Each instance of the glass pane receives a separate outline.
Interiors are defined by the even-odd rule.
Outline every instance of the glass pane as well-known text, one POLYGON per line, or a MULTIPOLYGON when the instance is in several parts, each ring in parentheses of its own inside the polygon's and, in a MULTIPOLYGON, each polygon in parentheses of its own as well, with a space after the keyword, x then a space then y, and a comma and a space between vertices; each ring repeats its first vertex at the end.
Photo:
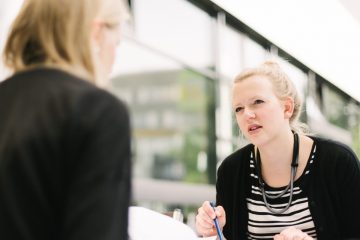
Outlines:
POLYGON ((306 99, 305 101, 306 90, 308 82, 308 78, 307 74, 292 64, 283 59, 279 58, 278 61, 280 62, 281 66, 281 67, 284 71, 289 77, 294 84, 303 102, 302 110, 300 114, 300 121, 306 123, 307 119, 306 112, 305 113, 306 105, 306 99))
POLYGON ((207 87, 212 81, 197 73, 189 70, 171 60, 157 54, 147 48, 125 39, 119 49, 120 58, 116 69, 112 81, 112 91, 127 102, 131 111, 134 142, 135 177, 162 179, 192 182, 208 182, 207 174, 208 166, 208 136, 209 123, 207 114, 210 94, 207 87))
POLYGON ((242 41, 243 45, 243 55, 244 63, 243 68, 253 67, 257 66, 263 62, 267 57, 269 54, 262 46, 250 38, 246 36, 244 36, 242 41))
POLYGON ((360 156, 360 112, 360 106, 354 103, 354 102, 352 103, 351 103, 349 107, 350 107, 349 111, 350 115, 349 124, 350 122, 350 129, 352 134, 353 144, 352 142, 352 147, 359 158, 360 156))
POLYGON ((220 37, 219 44, 219 72, 223 75, 227 77, 232 82, 235 77, 240 73, 243 64, 242 61, 242 36, 239 32, 232 28, 228 26, 220 27, 219 39, 220 37))
POLYGON ((216 131, 217 129, 217 152, 218 160, 221 161, 225 159, 233 150, 232 142, 233 140, 233 120, 232 116, 234 115, 232 109, 232 85, 224 81, 220 81, 219 86, 219 98, 218 102, 219 102, 216 116, 217 122, 216 131))
POLYGON ((348 121, 348 117, 347 110, 346 112, 348 102, 344 97, 337 93, 325 84, 323 87, 323 102, 324 100, 323 108, 324 114, 328 121, 333 124, 342 128, 347 129, 349 128, 348 121))
POLYGON ((302 99, 303 100, 304 100, 305 94, 308 78, 306 74, 301 70, 295 66, 283 59, 279 58, 278 62, 279 61, 281 65, 281 67, 284 71, 289 77, 294 84, 296 88, 302 99))
POLYGON ((134 10, 135 34, 139 40, 157 49, 161 50, 174 57, 196 68, 203 69, 213 66, 213 54, 211 50, 213 36, 212 35, 212 28, 214 22, 207 13, 202 11, 190 3, 182 0, 133 0, 133 6, 134 10))

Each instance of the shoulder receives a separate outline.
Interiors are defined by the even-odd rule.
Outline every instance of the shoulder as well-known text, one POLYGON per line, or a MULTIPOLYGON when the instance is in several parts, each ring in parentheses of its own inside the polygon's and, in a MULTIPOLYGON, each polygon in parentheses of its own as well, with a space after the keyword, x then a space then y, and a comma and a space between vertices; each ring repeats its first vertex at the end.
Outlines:
POLYGON ((92 89, 97 88, 93 84, 77 76, 66 71, 55 68, 38 67, 30 69, 18 72, 13 75, 4 81, 3 84, 10 88, 22 86, 26 86, 27 91, 35 91, 41 89, 45 92, 49 92, 53 89, 57 89, 58 92, 69 89, 80 91, 82 89, 92 89))
POLYGON ((100 122, 104 125, 115 127, 119 125, 129 125, 129 113, 127 105, 121 100, 107 90, 99 88, 91 83, 67 73, 53 73, 56 74, 62 75, 57 84, 57 88, 61 89, 55 98, 55 101, 60 101, 68 107, 69 113, 72 117, 72 122, 83 127, 90 127, 95 124, 97 127, 100 122))
POLYGON ((120 101, 118 98, 106 91, 101 89, 97 89, 85 92, 80 95, 78 100, 72 110, 72 123, 81 128, 88 131, 89 129, 91 132, 100 131, 114 132, 122 131, 129 128, 130 124, 130 118, 128 109, 124 102, 120 101))
POLYGON ((345 168, 359 168, 359 161, 356 155, 352 149, 347 145, 340 142, 334 140, 317 137, 311 137, 314 141, 316 149, 316 153, 318 162, 324 166, 324 168, 328 168, 333 167, 334 169, 345 168))
POLYGON ((347 145, 338 141, 335 140, 318 137, 310 137, 313 139, 317 149, 316 150, 320 153, 326 156, 332 156, 333 158, 347 156, 351 156, 355 158, 357 158, 355 154, 351 148, 347 145))
POLYGON ((26 102, 30 99, 34 102, 38 103, 38 106, 42 105, 47 109, 51 109, 48 114, 55 113, 66 118, 72 117, 74 121, 83 121, 88 122, 92 116, 93 120, 103 118, 110 118, 117 114, 122 118, 127 115, 127 107, 123 102, 106 90, 99 88, 93 84, 83 79, 65 71, 53 68, 36 68, 17 73, 8 79, 4 81, 3 90, 12 100, 14 93, 26 102))
POLYGON ((69 73, 58 69, 39 67, 15 73, 15 74, 2 82, 0 91, 10 94, 16 93, 23 98, 27 98, 36 99, 44 101, 65 98, 69 99, 72 96, 76 96, 80 92, 87 91, 95 88, 95 86, 84 80, 69 73))
POLYGON ((248 160, 252 152, 254 146, 251 144, 249 144, 237 150, 225 158, 221 164, 219 168, 219 171, 233 171, 239 168, 239 167, 246 166, 244 165, 248 163, 247 159, 248 160))
POLYGON ((126 108, 124 103, 123 103, 116 97, 109 92, 96 86, 88 81, 65 71, 53 68, 37 68, 27 71, 21 72, 13 76, 11 80, 16 84, 15 82, 19 82, 23 85, 24 84, 28 85, 28 92, 30 88, 35 93, 41 90, 43 95, 47 96, 52 100, 65 101, 69 104, 74 106, 79 105, 88 105, 92 107, 99 107, 110 104, 122 108, 126 108))

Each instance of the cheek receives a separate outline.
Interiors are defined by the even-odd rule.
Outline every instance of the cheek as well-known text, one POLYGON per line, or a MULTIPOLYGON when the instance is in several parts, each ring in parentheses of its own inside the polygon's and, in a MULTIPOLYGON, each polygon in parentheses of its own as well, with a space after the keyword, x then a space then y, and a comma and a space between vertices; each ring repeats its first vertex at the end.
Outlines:
POLYGON ((116 45, 112 45, 109 47, 108 54, 108 64, 112 66, 115 60, 116 50, 116 45))
POLYGON ((268 119, 268 122, 272 122, 269 124, 272 124, 278 122, 282 122, 280 121, 284 118, 284 114, 281 108, 277 106, 273 106, 266 111, 261 112, 261 118, 264 119, 268 119))
POLYGON ((107 41, 104 48, 103 55, 103 64, 107 71, 110 71, 115 60, 116 50, 116 43, 113 41, 107 41))
POLYGON ((237 123, 241 131, 245 131, 246 129, 245 130, 246 126, 246 122, 242 116, 240 115, 235 115, 237 123))

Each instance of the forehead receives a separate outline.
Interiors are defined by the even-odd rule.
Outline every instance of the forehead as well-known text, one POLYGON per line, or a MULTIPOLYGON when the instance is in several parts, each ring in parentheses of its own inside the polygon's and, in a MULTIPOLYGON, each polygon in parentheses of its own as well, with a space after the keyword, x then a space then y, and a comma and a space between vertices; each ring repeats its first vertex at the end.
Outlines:
POLYGON ((233 100, 236 101, 245 101, 258 97, 275 97, 275 92, 274 92, 272 84, 268 77, 260 75, 255 75, 242 80, 233 84, 233 100))
POLYGON ((268 77, 261 75, 256 75, 249 77, 235 83, 233 87, 234 91, 239 91, 243 94, 254 91, 269 91, 273 92, 273 87, 271 82, 268 77))
POLYGON ((102 2, 101 0, 101 5, 98 13, 98 17, 101 19, 105 20, 105 19, 113 22, 116 21, 122 20, 123 16, 124 17, 126 9, 125 8, 124 3, 120 0, 103 0, 102 2))

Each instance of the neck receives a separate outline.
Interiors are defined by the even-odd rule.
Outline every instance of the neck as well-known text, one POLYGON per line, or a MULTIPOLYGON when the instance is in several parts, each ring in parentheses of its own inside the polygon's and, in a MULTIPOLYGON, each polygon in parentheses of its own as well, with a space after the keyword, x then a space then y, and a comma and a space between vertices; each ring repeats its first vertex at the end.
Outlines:
POLYGON ((258 147, 261 157, 262 165, 264 170, 269 170, 273 169, 279 171, 285 169, 289 169, 292 159, 294 142, 293 138, 293 134, 291 131, 287 131, 282 134, 280 134, 274 139, 270 142, 264 145, 258 147))

